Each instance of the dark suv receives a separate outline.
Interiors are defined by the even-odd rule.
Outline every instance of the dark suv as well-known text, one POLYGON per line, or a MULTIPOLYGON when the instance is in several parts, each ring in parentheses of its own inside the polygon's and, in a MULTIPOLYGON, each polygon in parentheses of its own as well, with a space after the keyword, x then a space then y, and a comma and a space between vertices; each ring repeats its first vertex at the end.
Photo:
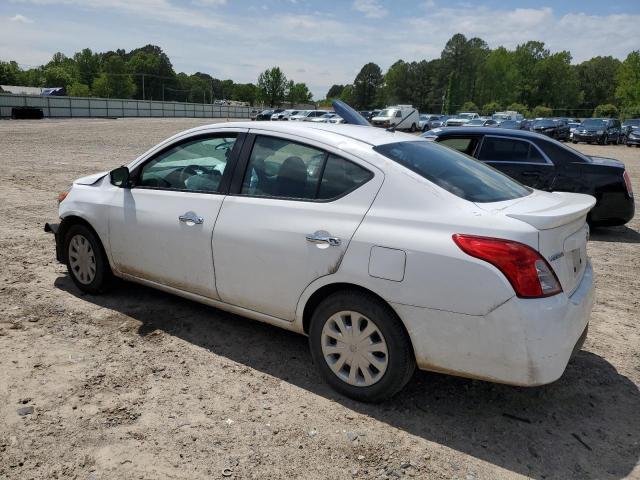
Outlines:
POLYGON ((615 119, 599 119, 594 118, 590 119, 586 119, 574 130, 572 140, 574 144, 579 142, 594 143, 598 143, 604 145, 611 143, 620 143, 621 137, 621 125, 619 120, 615 119))

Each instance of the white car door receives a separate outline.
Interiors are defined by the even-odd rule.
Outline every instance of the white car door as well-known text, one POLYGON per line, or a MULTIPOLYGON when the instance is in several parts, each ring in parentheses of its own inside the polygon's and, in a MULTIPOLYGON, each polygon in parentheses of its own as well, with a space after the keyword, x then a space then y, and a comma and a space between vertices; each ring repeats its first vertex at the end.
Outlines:
POLYGON ((232 168, 226 168, 232 164, 245 134, 235 131, 208 134, 179 141, 169 146, 134 168, 131 174, 132 187, 118 190, 110 210, 109 227, 109 242, 113 261, 118 272, 217 300, 211 241, 213 229, 229 183, 232 168))
POLYGON ((317 278, 334 273, 338 268, 354 233, 374 199, 383 181, 383 174, 371 166, 356 159, 348 160, 311 143, 302 144, 287 136, 248 135, 243 156, 238 162, 237 183, 223 203, 213 235, 213 249, 216 268, 216 285, 221 299, 228 303, 287 320, 293 320, 297 303, 305 287, 317 278))

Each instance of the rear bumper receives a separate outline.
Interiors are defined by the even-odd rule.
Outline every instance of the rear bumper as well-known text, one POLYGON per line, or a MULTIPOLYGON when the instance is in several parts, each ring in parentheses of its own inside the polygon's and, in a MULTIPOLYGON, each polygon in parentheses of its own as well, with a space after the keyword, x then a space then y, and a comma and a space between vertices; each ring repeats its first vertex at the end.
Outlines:
POLYGON ((519 386, 536 386, 553 382, 562 375, 574 351, 584 340, 583 336, 588 325, 594 299, 593 270, 589 263, 579 286, 570 297, 563 293, 552 297, 537 299, 522 299, 514 297, 484 316, 466 315, 398 304, 392 305, 406 326, 412 341, 418 368, 519 386))
POLYGON ((44 228, 45 232, 54 234, 55 241, 56 245, 56 258, 59 263, 64 263, 63 252, 62 237, 61 239, 59 233, 60 224, 54 223, 45 223, 44 228))

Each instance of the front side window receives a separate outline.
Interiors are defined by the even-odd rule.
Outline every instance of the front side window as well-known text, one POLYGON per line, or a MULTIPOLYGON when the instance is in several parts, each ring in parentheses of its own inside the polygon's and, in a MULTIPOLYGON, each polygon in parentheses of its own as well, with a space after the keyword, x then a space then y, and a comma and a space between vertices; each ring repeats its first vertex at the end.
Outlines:
POLYGON ((536 147, 527 141, 509 138, 491 137, 485 137, 478 156, 479 160, 501 162, 516 162, 539 163, 547 163, 536 147))
POLYGON ((202 138, 182 143, 165 151, 144 165, 140 172, 136 186, 154 188, 215 193, 219 191, 220 183, 226 167, 228 159, 235 144, 237 135, 229 133, 221 136, 202 138))
POLYGON ((408 141, 382 145, 374 147, 375 151, 409 169, 451 193, 466 200, 479 203, 504 201, 524 197, 530 193, 529 189, 498 171, 472 158, 438 144, 426 141, 408 141))
POLYGON ((316 148, 288 140, 263 136, 258 136, 255 141, 243 182, 241 193, 245 195, 308 200, 327 200, 341 196, 365 183, 373 176, 371 172, 356 164, 316 148))

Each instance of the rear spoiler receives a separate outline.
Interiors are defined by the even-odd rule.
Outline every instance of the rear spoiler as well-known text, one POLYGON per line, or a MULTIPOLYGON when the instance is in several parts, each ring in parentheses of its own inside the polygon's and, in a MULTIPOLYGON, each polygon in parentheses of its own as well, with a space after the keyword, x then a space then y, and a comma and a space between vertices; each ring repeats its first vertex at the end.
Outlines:
POLYGON ((554 192, 551 194, 558 197, 558 203, 548 203, 544 205, 540 209, 524 211, 525 207, 530 207, 530 202, 522 202, 505 209, 505 215, 512 218, 520 220, 533 226, 539 230, 543 230, 555 228, 569 223, 582 217, 587 215, 596 203, 596 199, 589 195, 564 192, 554 192), (523 211, 518 212, 519 208, 523 211))

